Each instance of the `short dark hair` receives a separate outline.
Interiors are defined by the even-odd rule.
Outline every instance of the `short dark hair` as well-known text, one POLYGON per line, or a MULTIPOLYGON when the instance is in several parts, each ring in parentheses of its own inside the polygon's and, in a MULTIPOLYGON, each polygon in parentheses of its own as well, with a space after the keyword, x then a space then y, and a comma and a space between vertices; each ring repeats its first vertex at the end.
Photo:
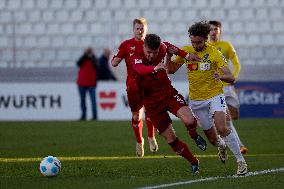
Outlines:
POLYGON ((222 25, 220 21, 214 20, 210 20, 209 23, 211 25, 213 25, 217 27, 221 28, 221 24, 222 25))
POLYGON ((148 24, 146 18, 142 17, 138 17, 140 18, 135 18, 133 21, 133 26, 134 28, 135 24, 143 24, 144 26, 148 26, 148 24))
POLYGON ((154 34, 147 34, 144 40, 144 45, 152 50, 155 50, 159 48, 161 44, 161 39, 158 35, 154 34))
POLYGON ((189 35, 204 37, 208 37, 208 36, 210 32, 210 25, 205 21, 200 21, 202 22, 197 22, 193 24, 193 25, 189 27, 188 32, 189 35))

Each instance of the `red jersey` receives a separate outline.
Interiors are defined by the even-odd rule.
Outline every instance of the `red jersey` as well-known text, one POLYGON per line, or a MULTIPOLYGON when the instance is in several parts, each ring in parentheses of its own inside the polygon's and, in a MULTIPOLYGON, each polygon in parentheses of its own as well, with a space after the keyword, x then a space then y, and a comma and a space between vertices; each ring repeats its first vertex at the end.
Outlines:
MULTIPOLYGON (((148 61, 143 53, 139 55, 134 55, 131 60, 133 65, 134 70, 136 71, 139 76, 139 84, 143 92, 143 97, 142 95, 143 102, 147 112, 149 109, 152 113, 150 114, 161 111, 165 107, 163 107, 166 102, 171 98, 174 93, 178 94, 177 90, 171 85, 171 82, 165 70, 163 70, 156 72, 154 70, 155 66, 164 61, 164 58, 167 52, 167 44, 162 43, 160 47, 159 52, 156 59, 152 62, 148 61)), ((180 52, 178 54, 184 57, 188 54, 179 49, 180 52)))
POLYGON ((113 57, 119 57, 117 58, 125 59, 125 61, 127 69, 127 79, 126 83, 127 87, 131 87, 132 85, 136 85, 135 74, 131 60, 131 59, 134 54, 143 54, 143 47, 144 41, 139 41, 134 38, 132 38, 127 40, 126 40, 121 43, 118 49, 118 51, 116 55, 113 57))

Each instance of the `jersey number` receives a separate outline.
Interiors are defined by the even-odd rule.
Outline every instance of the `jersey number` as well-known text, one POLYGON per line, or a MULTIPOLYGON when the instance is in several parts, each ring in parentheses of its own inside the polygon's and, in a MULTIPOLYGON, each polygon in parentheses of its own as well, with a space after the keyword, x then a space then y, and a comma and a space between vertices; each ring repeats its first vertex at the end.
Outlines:
POLYGON ((185 103, 183 99, 178 95, 173 96, 176 98, 177 102, 179 102, 183 104, 185 103))

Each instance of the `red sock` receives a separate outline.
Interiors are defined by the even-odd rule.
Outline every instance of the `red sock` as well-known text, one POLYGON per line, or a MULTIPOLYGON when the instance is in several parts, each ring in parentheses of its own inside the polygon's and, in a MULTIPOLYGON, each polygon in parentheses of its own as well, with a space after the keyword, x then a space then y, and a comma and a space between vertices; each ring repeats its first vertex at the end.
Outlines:
POLYGON ((145 115, 145 119, 148 133, 148 137, 153 138, 154 136, 154 126, 152 122, 149 117, 145 115))
POLYGON ((177 137, 176 140, 173 142, 169 144, 176 153, 181 156, 187 160, 192 164, 194 164, 198 162, 197 158, 192 154, 187 145, 188 144, 186 144, 182 141, 180 141, 177 137))
POLYGON ((131 125, 133 129, 137 144, 138 143, 142 143, 142 134, 143 122, 142 120, 138 121, 136 121, 132 119, 132 121, 131 125))
POLYGON ((197 128, 197 121, 195 117, 194 119, 194 123, 189 125, 185 125, 185 127, 186 127, 191 138, 195 138, 197 135, 197 130, 196 132, 197 128))

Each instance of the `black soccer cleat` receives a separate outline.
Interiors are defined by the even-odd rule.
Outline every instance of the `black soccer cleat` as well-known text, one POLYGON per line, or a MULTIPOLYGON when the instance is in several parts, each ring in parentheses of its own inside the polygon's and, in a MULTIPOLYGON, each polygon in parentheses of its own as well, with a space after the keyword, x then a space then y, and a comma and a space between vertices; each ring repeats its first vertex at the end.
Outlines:
POLYGON ((198 147, 203 151, 205 151, 207 148, 207 144, 205 140, 199 135, 197 135, 197 136, 193 138, 193 139, 198 147))

